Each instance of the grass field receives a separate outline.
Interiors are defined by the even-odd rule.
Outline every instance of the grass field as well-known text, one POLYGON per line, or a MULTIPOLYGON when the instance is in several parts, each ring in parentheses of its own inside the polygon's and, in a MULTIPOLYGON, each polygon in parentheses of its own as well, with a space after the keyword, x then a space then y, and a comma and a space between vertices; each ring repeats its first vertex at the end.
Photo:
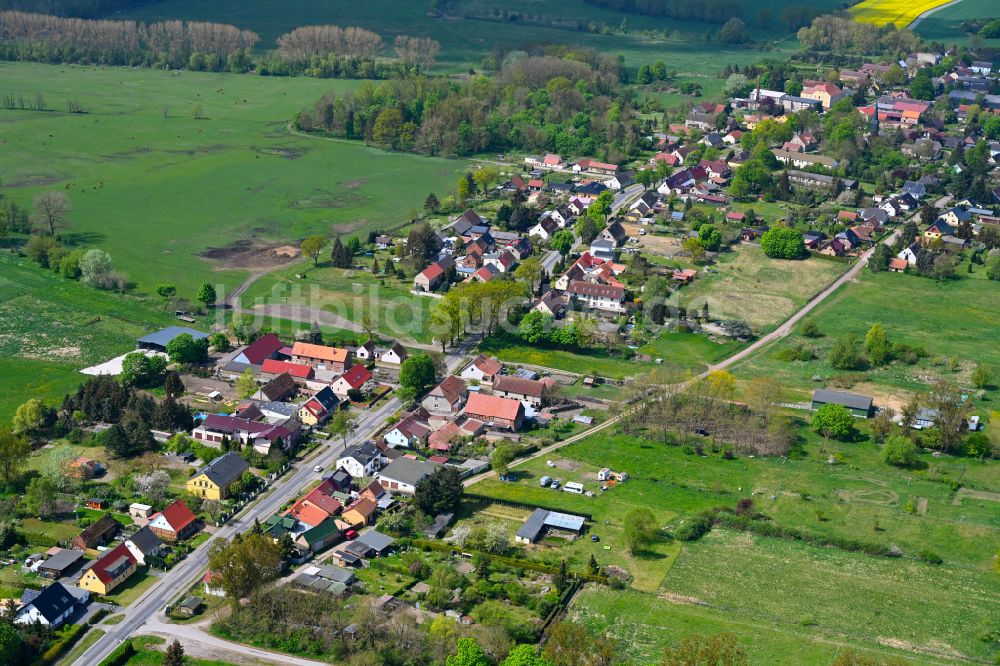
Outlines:
MULTIPOLYGON (((123 13, 125 17, 147 20, 176 19, 222 21, 252 29, 261 35, 260 50, 273 49, 276 37, 301 25, 320 24, 356 25, 378 32, 389 45, 397 34, 428 36, 440 42, 439 70, 459 71, 478 66, 496 45, 510 49, 549 43, 580 45, 622 55, 629 67, 663 58, 669 68, 684 72, 716 72, 727 63, 749 63, 767 56, 763 51, 703 44, 702 39, 718 30, 719 25, 621 13, 592 6, 578 0, 533 0, 501 8, 529 15, 528 21, 497 21, 490 15, 500 4, 481 0, 465 0, 457 3, 452 17, 436 18, 427 14, 428 3, 405 0, 378 0, 366 4, 324 3, 319 5, 302 0, 258 2, 251 6, 236 0, 223 0, 208 4, 194 0, 166 0, 139 6, 123 13), (584 30, 591 21, 616 28, 627 17, 629 34, 591 34, 584 30), (659 31, 656 40, 640 33, 644 30, 659 31), (703 57, 707 48, 714 54, 710 60, 703 57), (663 39, 663 30, 671 31, 668 39, 663 39)), ((773 29, 759 31, 754 38, 771 39, 783 36, 784 30, 777 26, 773 29)), ((796 4, 790 0, 783 0, 769 6, 776 18, 785 4, 796 4)), ((827 0, 813 0, 808 3, 827 10, 837 4, 827 0)))
MULTIPOLYGON (((914 29, 917 34, 926 40, 931 40, 953 42, 967 42, 967 35, 961 31, 960 24, 966 20, 980 18, 994 18, 1000 15, 1000 11, 993 0, 963 0, 955 4, 941 9, 922 20, 914 29)), ((999 40, 986 40, 987 43, 995 46, 999 40)))
MULTIPOLYGON (((700 542, 687 543, 671 554, 658 548, 681 546, 668 541, 657 544, 657 554, 628 561, 638 593, 625 602, 607 594, 589 601, 585 593, 573 608, 613 625, 615 634, 628 642, 639 664, 684 633, 729 630, 740 636, 758 663, 830 663, 839 643, 866 649, 897 647, 933 664, 964 656, 987 659, 991 648, 978 639, 985 626, 1000 628, 1000 617, 992 601, 996 584, 992 564, 1000 529, 1000 492, 995 463, 925 456, 926 470, 901 470, 882 463, 877 447, 869 442, 825 445, 805 428, 798 429, 806 454, 800 459, 700 457, 671 446, 627 436, 602 434, 569 445, 547 457, 557 465, 551 469, 542 458, 515 466, 517 481, 484 480, 469 489, 477 495, 593 515, 591 531, 612 547, 612 562, 623 556, 618 537, 622 517, 634 506, 652 509, 660 525, 674 525, 685 515, 752 496, 757 509, 780 525, 831 536, 900 546, 905 557, 895 560, 743 534, 718 528, 700 542), (543 473, 597 490, 594 472, 604 466, 629 472, 632 479, 592 498, 540 488, 537 481, 543 473), (940 567, 924 564, 914 557, 922 549, 929 549, 945 559, 940 567), (624 622, 611 606, 635 602, 636 611, 624 622), (959 478, 976 493, 954 495, 948 482, 959 478), (836 452, 845 463, 833 467, 825 460, 836 452)), ((576 543, 563 547, 573 561, 579 559, 576 543)), ((607 562, 608 552, 596 551, 599 563, 607 562)))
MULTIPOLYGON (((664 648, 691 634, 710 635, 723 632, 734 633, 753 664, 783 666, 829 666, 845 643, 842 637, 822 637, 812 630, 794 623, 780 624, 733 616, 722 609, 691 603, 676 596, 646 594, 629 590, 617 591, 589 585, 574 597, 569 613, 572 619, 582 622, 595 631, 609 631, 619 642, 622 653, 627 655, 632 664, 656 664, 664 648)), ((897 655, 902 653, 886 648, 864 650, 872 654, 897 655)), ((860 649, 868 646, 861 643, 852 647, 860 649)))
MULTIPOLYGON (((410 294, 413 282, 412 274, 402 281, 393 277, 373 276, 367 269, 359 270, 334 268, 327 263, 314 267, 310 259, 301 264, 269 274, 254 284, 242 297, 242 306, 247 309, 257 304, 313 308, 358 325, 366 314, 372 316, 381 335, 388 337, 403 337, 404 344, 408 339, 429 343, 433 337, 429 329, 429 311, 435 299, 410 294), (301 280, 296 275, 305 275, 301 280)), ((379 252, 377 256, 380 266, 391 260, 388 253, 379 252)), ((355 260, 358 266, 371 266, 371 259, 360 257, 355 260)), ((298 316, 303 319, 309 319, 308 310, 302 310, 298 316)))
POLYGON ((65 190, 73 208, 68 239, 82 246, 107 248, 120 269, 148 294, 158 282, 174 282, 181 296, 191 298, 201 281, 210 280, 234 287, 253 269, 274 265, 261 249, 294 242, 312 233, 351 234, 399 223, 422 204, 427 192, 452 190, 464 163, 370 149, 356 143, 308 138, 290 134, 285 128, 296 112, 330 91, 341 93, 356 88, 361 82, 112 68, 0 63, 0 77, 6 89, 44 96, 50 112, 0 111, 0 170, 7 195, 26 206, 40 190, 65 190), (80 100, 87 114, 66 114, 69 99, 80 100), (193 108, 200 107, 203 118, 195 120, 193 108), (211 260, 200 256, 214 248, 211 260))
POLYGON ((913 2, 907 2, 903 0, 865 0, 850 8, 849 12, 857 21, 875 24, 881 26, 891 23, 898 28, 903 28, 907 26, 923 13, 936 7, 946 4, 951 0, 917 0, 913 2))
POLYGON ((84 378, 79 369, 129 351, 135 347, 135 338, 177 321, 152 299, 102 292, 62 278, 6 253, 0 253, 0 422, 8 419, 19 404, 29 397, 38 397, 53 402, 75 389, 84 378))
POLYGON ((921 391, 937 376, 968 384, 968 375, 976 363, 982 363, 996 375, 1000 370, 1000 330, 997 326, 996 305, 1000 290, 995 283, 962 273, 963 278, 940 284, 918 276, 890 273, 871 274, 865 271, 858 279, 839 290, 816 309, 810 317, 827 336, 812 340, 793 335, 765 348, 733 369, 735 376, 745 379, 761 375, 772 376, 784 385, 798 390, 800 399, 817 386, 821 386, 836 376, 855 382, 858 388, 891 395, 898 389, 921 391), (868 328, 875 322, 882 323, 890 340, 924 347, 930 356, 913 366, 895 364, 862 372, 846 373, 832 369, 823 357, 836 336, 853 333, 862 339, 868 328), (777 360, 774 353, 801 342, 819 349, 818 359, 806 362, 777 360), (951 372, 951 358, 959 359, 959 372, 951 372))
POLYGON ((756 330, 767 331, 784 321, 815 295, 843 273, 847 265, 815 258, 802 261, 785 261, 769 259, 757 245, 737 245, 733 251, 720 254, 711 274, 702 272, 692 285, 677 292, 681 302, 701 304, 707 300, 712 317, 744 320, 756 330))

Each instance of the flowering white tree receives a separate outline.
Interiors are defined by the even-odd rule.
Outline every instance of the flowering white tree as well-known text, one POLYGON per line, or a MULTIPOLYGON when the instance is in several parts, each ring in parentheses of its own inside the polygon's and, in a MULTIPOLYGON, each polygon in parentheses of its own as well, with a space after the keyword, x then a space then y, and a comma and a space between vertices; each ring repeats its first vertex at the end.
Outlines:
POLYGON ((133 488, 136 493, 155 499, 162 499, 165 495, 171 479, 168 473, 163 470, 158 470, 148 474, 138 474, 133 477, 133 488))

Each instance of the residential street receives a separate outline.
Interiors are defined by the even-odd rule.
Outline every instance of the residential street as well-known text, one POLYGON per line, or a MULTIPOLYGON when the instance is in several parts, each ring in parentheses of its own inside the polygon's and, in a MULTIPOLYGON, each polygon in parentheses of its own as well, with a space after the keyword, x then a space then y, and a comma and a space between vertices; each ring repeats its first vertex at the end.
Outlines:
MULTIPOLYGON (((187 590, 202 574, 207 565, 210 548, 217 538, 228 538, 249 528, 256 518, 262 522, 280 509, 283 503, 299 494, 309 484, 318 480, 321 474, 312 471, 315 465, 322 465, 325 469, 330 468, 345 448, 369 439, 385 422, 387 418, 402 406, 398 399, 392 398, 374 411, 364 414, 353 436, 349 437, 346 445, 338 440, 328 440, 323 446, 320 455, 304 463, 274 483, 270 492, 237 519, 221 527, 213 536, 167 573, 139 600, 124 610, 125 618, 120 624, 105 627, 106 633, 73 663, 77 666, 92 666, 98 663, 127 638, 143 633, 141 628, 152 617, 161 618, 164 606, 187 590)), ((463 347, 449 353, 445 358, 449 373, 456 371, 464 360, 463 347)), ((290 661, 283 655, 274 655, 276 663, 300 663, 290 661)), ((265 652, 247 647, 247 651, 265 652)))

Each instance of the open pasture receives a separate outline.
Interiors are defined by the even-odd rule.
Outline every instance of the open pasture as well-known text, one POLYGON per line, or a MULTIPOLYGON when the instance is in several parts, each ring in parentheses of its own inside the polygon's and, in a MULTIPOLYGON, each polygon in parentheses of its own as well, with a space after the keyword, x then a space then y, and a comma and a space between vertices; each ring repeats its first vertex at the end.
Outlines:
POLYGON ((0 110, 0 167, 7 196, 27 206, 38 192, 55 189, 66 192, 72 205, 66 237, 72 245, 108 249, 117 266, 147 294, 160 282, 174 282, 181 297, 192 298, 200 282, 211 281, 233 289, 252 271, 269 269, 286 262, 268 250, 295 243, 309 234, 362 234, 407 220, 430 191, 451 191, 463 169, 464 163, 377 150, 356 143, 298 136, 286 129, 295 113, 330 91, 341 93, 355 88, 363 82, 115 68, 0 63, 0 78, 5 89, 45 97, 48 112, 0 110), (79 100, 87 113, 67 114, 68 100, 79 100))

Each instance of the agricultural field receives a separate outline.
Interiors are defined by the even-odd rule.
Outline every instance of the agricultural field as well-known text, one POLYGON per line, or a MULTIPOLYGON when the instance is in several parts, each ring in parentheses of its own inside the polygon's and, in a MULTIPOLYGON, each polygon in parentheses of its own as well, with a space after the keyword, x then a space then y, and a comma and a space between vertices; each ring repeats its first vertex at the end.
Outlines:
MULTIPOLYGON (((575 563, 590 555, 579 551, 593 544, 600 564, 626 559, 635 578, 631 592, 582 594, 571 609, 594 627, 609 626, 643 658, 656 655, 664 645, 689 632, 734 631, 747 646, 756 663, 829 663, 839 645, 883 651, 898 647, 919 663, 945 663, 963 656, 986 659, 991 648, 978 639, 985 624, 996 629, 1000 619, 990 599, 995 580, 992 563, 1000 528, 999 495, 994 464, 959 458, 925 456, 926 470, 901 470, 882 463, 877 447, 866 439, 852 444, 826 443, 802 425, 797 431, 803 453, 786 459, 740 457, 732 461, 711 452, 702 458, 682 448, 621 435, 602 434, 572 444, 549 456, 556 468, 537 458, 513 467, 517 481, 484 480, 469 491, 499 501, 519 502, 593 516, 590 531, 603 539, 598 543, 547 544, 531 550, 543 558, 548 549, 559 548, 575 563), (732 506, 740 497, 753 497, 755 508, 781 525, 827 536, 896 545, 905 553, 901 559, 882 558, 717 528, 700 541, 681 544, 667 540, 656 544, 656 553, 627 559, 619 541, 621 519, 633 507, 650 508, 661 526, 674 527, 691 514, 716 506, 732 506), (629 472, 631 479, 591 498, 538 487, 542 474, 581 483, 597 492, 594 472, 604 466, 629 472), (939 567, 918 561, 915 555, 925 548, 943 557, 939 567), (641 610, 626 615, 636 621, 623 623, 614 609, 624 604, 641 610), (950 482, 960 477, 970 490, 953 493, 950 482), (843 463, 832 467, 826 458, 834 453, 843 463)), ((494 504, 481 509, 475 520, 502 519, 514 509, 494 504)), ((514 525, 520 516, 506 517, 514 525)))
MULTIPOLYGON (((926 40, 931 40, 953 42, 967 42, 967 35, 963 33, 960 26, 963 21, 974 19, 988 19, 1000 16, 1000 11, 993 0, 963 0, 943 7, 922 20, 912 28, 918 35, 926 40)), ((995 46, 999 41, 995 39, 984 41, 995 46)))
POLYGON ((848 266, 839 262, 813 258, 802 261, 784 261, 769 259, 757 245, 739 244, 731 251, 718 255, 716 263, 708 269, 700 272, 693 284, 676 292, 681 302, 700 305, 707 301, 711 315, 718 318, 743 320, 757 331, 767 331, 779 325, 843 273, 848 266))
POLYGON ((1000 330, 995 326, 998 291, 996 284, 982 278, 982 270, 969 276, 961 265, 958 279, 943 283, 908 274, 863 272, 857 279, 836 292, 809 315, 825 336, 811 340, 796 333, 768 347, 731 369, 738 380, 767 375, 795 392, 794 399, 802 402, 814 388, 833 382, 853 386, 852 390, 881 397, 898 410, 898 401, 904 401, 906 391, 923 392, 937 377, 968 385, 969 375, 977 363, 984 364, 996 377, 1000 369, 1000 330), (856 334, 861 340, 872 323, 882 323, 890 340, 923 347, 929 355, 914 365, 897 363, 860 372, 845 372, 832 369, 824 358, 837 336, 856 334), (801 344, 815 348, 819 358, 811 361, 783 361, 775 357, 782 350, 801 344))
POLYGON ((908 26, 922 14, 937 7, 947 4, 952 0, 917 0, 913 2, 907 2, 903 0, 863 0, 862 2, 851 7, 849 13, 859 22, 871 23, 881 26, 892 23, 898 28, 903 28, 908 26))
POLYGON ((0 253, 0 398, 0 420, 6 421, 21 402, 33 395, 52 402, 75 390, 84 378, 79 369, 126 352, 135 347, 135 338, 176 321, 163 305, 148 298, 99 291, 55 275, 9 253, 0 253))
POLYGON ((6 90, 43 96, 49 111, 0 111, 0 166, 6 195, 27 206, 38 192, 55 189, 66 191, 72 206, 67 241, 74 246, 105 248, 140 292, 149 293, 160 282, 174 282, 181 296, 190 298, 201 282, 209 280, 232 289, 252 271, 268 270, 292 260, 274 251, 312 234, 362 234, 406 220, 431 190, 441 193, 452 189, 465 163, 382 151, 359 144, 294 135, 286 129, 294 114, 330 91, 341 93, 354 89, 363 82, 241 75, 0 62, 0 77, 6 90), (87 113, 66 114, 68 100, 80 101, 87 113))
MULTIPOLYGON (((429 3, 404 0, 382 0, 366 4, 325 3, 319 6, 302 0, 248 4, 232 0, 207 4, 193 0, 166 0, 138 6, 115 16, 145 20, 183 19, 226 22, 256 31, 262 38, 257 48, 264 51, 274 48, 276 37, 299 26, 318 24, 354 25, 378 32, 389 45, 395 35, 404 34, 431 37, 442 44, 438 69, 455 73, 478 67, 497 45, 512 50, 540 44, 561 44, 580 45, 623 56, 628 67, 663 59, 669 68, 682 72, 716 73, 725 63, 746 64, 763 58, 774 52, 714 44, 706 47, 704 36, 714 34, 720 25, 621 13, 593 6, 578 0, 534 0, 511 7, 480 0, 460 0, 447 18, 428 15, 429 3), (585 31, 591 21, 617 29, 626 18, 628 33, 596 34, 585 31), (498 8, 527 15, 525 20, 505 21, 495 15, 498 8), (712 50, 713 59, 703 58, 707 47, 712 50), (656 31, 655 39, 643 31, 656 31)), ((774 28, 761 30, 755 35, 768 41, 783 37, 788 33, 773 20, 774 28)), ((773 17, 777 17, 785 4, 797 4, 789 0, 769 5, 773 17)), ((807 3, 827 10, 837 5, 829 0, 813 0, 807 3)))

